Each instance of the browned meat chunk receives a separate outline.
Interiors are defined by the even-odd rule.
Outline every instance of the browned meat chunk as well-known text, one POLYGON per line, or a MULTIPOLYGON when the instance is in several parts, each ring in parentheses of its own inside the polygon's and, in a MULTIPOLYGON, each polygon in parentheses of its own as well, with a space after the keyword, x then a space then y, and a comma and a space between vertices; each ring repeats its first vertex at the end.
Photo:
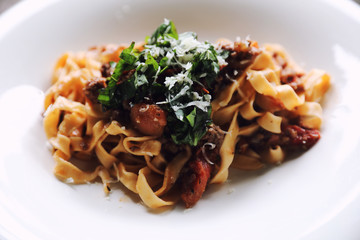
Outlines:
POLYGON ((286 125, 282 127, 282 134, 275 134, 265 131, 261 131, 252 138, 248 140, 250 146, 255 149, 260 151, 265 149, 269 147, 276 146, 278 145, 290 150, 295 151, 301 151, 306 150, 312 147, 320 138, 320 131, 313 129, 306 129, 296 125, 286 125))
POLYGON ((146 135, 152 135, 157 136, 161 136, 167 123, 166 119, 166 115, 165 111, 158 106, 154 104, 150 104, 140 103, 142 104, 137 104, 132 107, 130 115, 133 126, 137 129, 142 133, 146 135))
POLYGON ((301 72, 297 72, 292 68, 288 66, 288 61, 283 58, 283 57, 276 53, 274 53, 273 56, 274 60, 280 65, 282 69, 281 68, 280 80, 282 84, 287 84, 292 87, 295 91, 295 92, 299 94, 303 92, 304 92, 304 87, 301 78, 304 74, 301 72))
POLYGON ((285 127, 284 128, 284 135, 283 139, 284 143, 288 148, 295 149, 301 149, 306 150, 312 147, 320 138, 320 133, 318 130, 312 129, 308 129, 302 128, 296 125, 289 125, 285 127))
POLYGON ((211 124, 213 125, 210 125, 207 132, 203 137, 199 143, 199 146, 204 146, 204 144, 209 146, 213 146, 211 148, 210 154, 207 148, 205 150, 207 153, 207 155, 211 154, 216 156, 212 157, 212 162, 215 162, 216 158, 219 153, 220 148, 223 142, 225 136, 225 132, 219 127, 217 125, 211 124))
POLYGON ((214 164, 218 161, 220 148, 223 142, 225 136, 225 132, 215 125, 211 125, 208 130, 204 137, 200 141, 194 158, 188 162, 187 166, 184 171, 181 178, 181 197, 187 208, 194 206, 203 194, 207 186, 209 180, 214 169, 214 164))
POLYGON ((213 170, 213 165, 209 164, 203 157, 200 148, 196 155, 195 159, 189 162, 187 172, 184 176, 182 180, 181 198, 185 204, 186 208, 191 208, 196 204, 203 194, 206 188, 209 179, 213 170))
POLYGON ((220 74, 220 78, 229 78, 235 79, 241 75, 245 70, 254 60, 257 55, 261 52, 258 48, 250 46, 248 46, 243 42, 236 42, 232 45, 229 45, 223 46, 223 49, 227 50, 230 52, 229 56, 226 60, 227 64, 223 69, 222 67, 220 74))
POLYGON ((247 67, 251 65, 255 59, 257 55, 262 51, 257 48, 254 44, 242 42, 236 42, 233 44, 229 44, 222 46, 222 48, 229 51, 229 57, 226 59, 227 65, 221 67, 221 69, 215 84, 214 89, 211 94, 215 96, 221 91, 223 87, 229 84, 243 74, 247 67))
POLYGON ((225 132, 218 126, 214 124, 213 124, 211 125, 210 125, 207 132, 201 140, 201 142, 208 142, 213 143, 217 145, 221 145, 225 136, 225 132), (220 144, 217 144, 218 143, 220 144))
POLYGON ((106 78, 111 76, 113 71, 113 69, 112 69, 110 64, 108 63, 106 63, 101 66, 101 71, 102 77, 106 78))
POLYGON ((84 91, 85 96, 93 103, 98 103, 98 101, 97 99, 99 94, 99 90, 102 88, 104 88, 107 86, 105 78, 93 78, 92 80, 87 83, 83 91, 84 91))

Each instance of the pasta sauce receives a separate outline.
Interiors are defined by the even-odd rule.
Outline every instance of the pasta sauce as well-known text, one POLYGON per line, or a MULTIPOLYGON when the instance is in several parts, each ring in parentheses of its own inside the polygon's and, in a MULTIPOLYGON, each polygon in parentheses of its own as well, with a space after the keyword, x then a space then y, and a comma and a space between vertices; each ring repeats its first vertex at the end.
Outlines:
POLYGON ((54 171, 56 177, 65 182, 79 184, 101 180, 106 193, 111 192, 111 185, 118 182, 140 197, 145 205, 151 208, 175 205, 181 198, 187 208, 192 207, 199 201, 209 184, 222 183, 227 180, 230 166, 241 170, 257 170, 272 164, 281 164, 291 153, 309 150, 320 138, 320 129, 322 122, 322 109, 320 103, 330 84, 330 76, 322 70, 314 69, 306 73, 294 62, 280 45, 268 44, 260 47, 257 42, 249 39, 233 41, 222 39, 213 44, 198 41, 195 33, 178 34, 172 21, 165 20, 145 42, 137 45, 110 45, 95 47, 83 52, 65 53, 56 64, 51 87, 47 90, 45 100, 44 129, 53 149, 53 157, 56 163, 54 171))

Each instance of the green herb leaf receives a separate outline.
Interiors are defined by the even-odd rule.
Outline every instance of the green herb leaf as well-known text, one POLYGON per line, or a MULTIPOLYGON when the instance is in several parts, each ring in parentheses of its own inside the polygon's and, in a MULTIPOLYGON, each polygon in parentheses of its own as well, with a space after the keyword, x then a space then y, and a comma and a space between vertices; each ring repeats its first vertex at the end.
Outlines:
POLYGON ((197 81, 202 82, 204 77, 207 86, 205 87, 211 87, 216 78, 218 73, 219 73, 219 65, 217 59, 217 53, 214 48, 215 47, 211 45, 207 50, 195 56, 194 64, 192 65, 191 72, 192 77, 196 79, 197 81))
POLYGON ((135 42, 132 42, 130 46, 122 51, 120 55, 120 57, 125 63, 129 65, 133 65, 136 62, 137 58, 134 54, 133 52, 135 44, 135 42))
POLYGON ((138 72, 135 73, 135 77, 134 84, 135 88, 138 88, 143 85, 148 84, 148 81, 145 74, 138 74, 138 72))
POLYGON ((165 19, 164 23, 159 26, 152 35, 148 42, 149 45, 155 45, 166 46, 169 44, 168 39, 169 38, 178 39, 178 34, 175 26, 173 22, 166 19, 165 19))
POLYGON ((167 66, 168 59, 169 61, 168 57, 164 56, 166 57, 164 57, 160 60, 159 65, 164 68, 169 66, 167 66))
MULTIPOLYGON (((99 90, 98 100, 103 106, 107 108, 111 108, 118 107, 124 99, 128 98, 129 96, 133 96, 133 90, 134 86, 130 83, 122 84, 125 86, 118 87, 117 83, 119 79, 123 72, 129 70, 134 69, 134 65, 137 59, 137 57, 134 52, 135 42, 132 42, 130 46, 122 51, 119 62, 116 65, 113 73, 111 77, 107 79, 108 83, 107 87, 99 90), (126 87, 130 87, 129 93, 122 89, 126 87), (124 92, 127 94, 120 94, 124 92)), ((115 64, 112 62, 109 63, 113 66, 115 64)))
POLYGON ((196 107, 194 107, 192 112, 186 116, 186 118, 188 121, 191 127, 194 127, 196 114, 196 107))
POLYGON ((157 61, 149 54, 148 53, 145 63, 148 67, 148 70, 147 70, 149 74, 154 75, 155 75, 159 68, 159 65, 157 61))
POLYGON ((120 55, 120 59, 115 68, 114 72, 111 77, 112 80, 116 82, 117 82, 123 71, 132 69, 134 64, 136 61, 137 57, 134 55, 133 50, 135 43, 136 42, 132 42, 130 46, 122 51, 120 55))
MULTIPOLYGON (((206 112, 199 110, 194 110, 198 113, 193 117, 195 117, 193 126, 191 126, 189 121, 183 122, 178 119, 171 116, 168 118, 168 122, 172 127, 173 125, 171 137, 173 141, 177 144, 188 144, 192 146, 196 146, 203 136, 206 134, 207 128, 211 123, 210 116, 210 112, 206 112)), ((186 116, 192 115, 191 113, 186 116)))

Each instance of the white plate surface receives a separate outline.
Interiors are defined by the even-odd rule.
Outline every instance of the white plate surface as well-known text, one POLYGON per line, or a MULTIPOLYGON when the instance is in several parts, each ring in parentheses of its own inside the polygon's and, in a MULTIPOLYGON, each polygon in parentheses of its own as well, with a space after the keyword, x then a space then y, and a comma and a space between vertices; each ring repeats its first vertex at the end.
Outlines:
POLYGON ((206 1, 106 0, 49 1, 25 1, 0 16, 0 217, 0 239, 192 239, 200 237, 204 239, 360 239, 360 123, 359 91, 360 84, 360 8, 352 1, 318 0, 314 1, 216 0, 206 1), (43 93, 50 85, 51 72, 56 60, 63 52, 85 50, 89 47, 107 43, 128 43, 133 40, 141 41, 161 23, 165 17, 174 21, 179 32, 196 31, 201 39, 213 41, 221 37, 232 38, 249 36, 260 43, 270 42, 282 44, 305 69, 322 68, 332 75, 332 87, 324 102, 324 121, 321 140, 310 150, 298 158, 266 171, 254 173, 231 172, 230 181, 220 186, 212 186, 202 199, 193 209, 185 211, 181 205, 170 211, 151 211, 132 198, 120 187, 106 199, 100 184, 72 186, 59 181, 51 174, 54 164, 42 129, 41 120, 43 93))

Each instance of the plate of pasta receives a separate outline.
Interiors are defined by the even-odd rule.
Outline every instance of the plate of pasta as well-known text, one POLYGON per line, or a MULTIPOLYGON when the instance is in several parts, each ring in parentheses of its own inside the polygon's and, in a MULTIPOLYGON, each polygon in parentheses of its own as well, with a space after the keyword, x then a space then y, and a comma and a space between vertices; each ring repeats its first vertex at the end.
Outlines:
POLYGON ((360 70, 359 33, 351 30, 360 28, 360 8, 352 1, 232 1, 126 1, 42 1, 23 1, 0 17, 0 72, 2 86, 0 90, 1 128, 0 175, 0 239, 93 239, 117 237, 175 239, 202 237, 210 239, 226 238, 233 239, 356 239, 360 237, 357 226, 360 222, 360 166, 358 162, 360 129, 357 123, 360 112, 357 102, 360 70))

